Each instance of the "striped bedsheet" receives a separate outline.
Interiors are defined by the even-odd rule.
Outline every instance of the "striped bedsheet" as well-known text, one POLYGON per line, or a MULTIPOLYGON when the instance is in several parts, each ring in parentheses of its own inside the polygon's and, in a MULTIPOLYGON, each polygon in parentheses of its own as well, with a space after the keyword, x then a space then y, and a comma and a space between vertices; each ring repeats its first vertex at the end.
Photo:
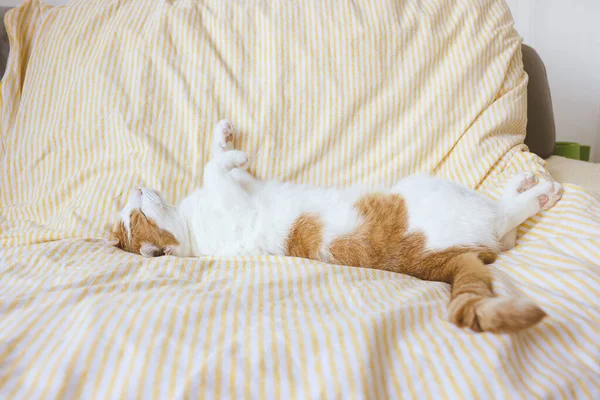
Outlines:
POLYGON ((147 259, 106 246, 100 241, 132 186, 143 185, 160 189, 172 202, 200 184, 214 123, 227 116, 242 132, 235 145, 255 155, 252 172, 261 177, 340 187, 359 182, 390 183, 408 174, 426 171, 467 184, 495 198, 507 176, 530 169, 546 177, 544 162, 524 147, 527 77, 521 65, 520 42, 506 4, 496 0, 261 1, 177 0, 72 0, 67 6, 53 7, 29 0, 5 16, 12 49, 1 87, 0 159, 0 399, 214 398, 519 399, 600 399, 600 195, 569 184, 560 203, 520 226, 518 245, 492 265, 497 293, 520 292, 539 303, 550 316, 541 325, 516 335, 477 334, 457 328, 446 321, 449 286, 380 271, 323 264, 302 259, 266 257, 180 259, 172 257, 147 259))

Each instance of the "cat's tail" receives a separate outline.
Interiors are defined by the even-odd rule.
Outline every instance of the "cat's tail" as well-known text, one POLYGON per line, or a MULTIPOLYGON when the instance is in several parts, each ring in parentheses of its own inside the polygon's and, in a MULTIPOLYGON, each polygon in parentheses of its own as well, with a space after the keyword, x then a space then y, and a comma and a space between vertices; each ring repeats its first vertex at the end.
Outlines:
POLYGON ((463 253, 449 261, 453 274, 451 282, 452 286, 452 298, 448 309, 450 321, 461 327, 467 327, 475 331, 484 332, 504 333, 515 332, 528 328, 540 322, 547 314, 538 306, 530 300, 520 297, 498 297, 493 294, 491 283, 491 275, 489 269, 484 264, 477 253, 463 253))

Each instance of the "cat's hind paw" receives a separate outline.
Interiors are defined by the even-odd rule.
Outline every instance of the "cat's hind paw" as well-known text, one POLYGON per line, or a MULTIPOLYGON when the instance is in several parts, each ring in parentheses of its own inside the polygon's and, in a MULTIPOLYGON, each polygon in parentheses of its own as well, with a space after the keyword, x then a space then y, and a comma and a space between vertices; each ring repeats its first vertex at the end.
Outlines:
POLYGON ((557 182, 547 181, 540 184, 541 193, 538 196, 539 205, 541 210, 547 210, 554 206, 562 197, 564 191, 562 185, 557 182))
POLYGON ((503 197, 508 198, 516 196, 532 188, 537 185, 539 181, 536 175, 532 172, 522 172, 512 176, 505 185, 503 192, 503 197))
POLYGON ((539 180, 536 175, 532 172, 528 172, 520 175, 521 179, 518 186, 516 190, 517 190, 518 193, 522 193, 530 189, 536 185, 538 184, 539 180))

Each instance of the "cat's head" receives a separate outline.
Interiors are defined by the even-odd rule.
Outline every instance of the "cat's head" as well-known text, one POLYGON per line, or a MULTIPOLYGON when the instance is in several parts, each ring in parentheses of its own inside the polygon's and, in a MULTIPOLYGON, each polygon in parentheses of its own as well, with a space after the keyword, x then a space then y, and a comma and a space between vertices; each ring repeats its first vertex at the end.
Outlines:
POLYGON ((187 228, 183 219, 174 206, 166 202, 159 192, 146 188, 132 190, 127 203, 121 211, 118 220, 113 226, 108 236, 107 242, 125 251, 138 254, 147 257, 156 257, 164 255, 174 255, 185 256, 187 251, 187 228))

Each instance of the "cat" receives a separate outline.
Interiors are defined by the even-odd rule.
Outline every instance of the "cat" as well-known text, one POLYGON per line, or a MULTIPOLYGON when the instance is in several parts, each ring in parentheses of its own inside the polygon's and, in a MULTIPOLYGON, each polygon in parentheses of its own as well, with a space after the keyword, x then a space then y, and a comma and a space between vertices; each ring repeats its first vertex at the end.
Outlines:
POLYGON ((234 128, 231 122, 224 120, 216 125, 211 149, 212 157, 204 168, 204 185, 182 200, 178 206, 171 205, 155 190, 143 188, 133 190, 117 221, 112 228, 107 239, 110 245, 148 257, 170 255, 182 257, 216 256, 267 255, 300 257, 335 264, 378 269, 406 274, 425 280, 451 283, 451 299, 448 312, 451 323, 479 332, 515 332, 537 324, 547 315, 542 309, 526 298, 496 296, 493 291, 491 273, 486 265, 496 261, 499 251, 514 247, 517 227, 531 216, 554 205, 562 197, 562 186, 549 181, 539 182, 534 173, 521 173, 509 178, 498 201, 494 201, 465 186, 428 175, 409 176, 389 188, 354 187, 345 189, 315 188, 298 184, 258 180, 246 171, 250 162, 247 154, 232 147, 234 128))

